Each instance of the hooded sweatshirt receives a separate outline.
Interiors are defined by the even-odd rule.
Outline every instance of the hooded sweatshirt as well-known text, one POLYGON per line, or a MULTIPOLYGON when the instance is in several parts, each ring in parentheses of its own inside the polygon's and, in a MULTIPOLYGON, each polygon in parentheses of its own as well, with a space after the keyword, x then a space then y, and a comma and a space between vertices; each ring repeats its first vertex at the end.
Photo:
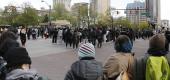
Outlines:
POLYGON ((81 61, 76 61, 76 62, 72 64, 71 69, 66 75, 66 76, 64 80, 97 80, 101 77, 103 72, 102 71, 102 64, 98 62, 95 60, 79 60, 81 61))
POLYGON ((34 70, 30 69, 32 70, 30 70, 16 69, 14 70, 9 73, 7 73, 6 78, 6 80, 14 80, 18 79, 31 80, 29 79, 34 80, 39 80, 39 78, 38 73, 34 70))

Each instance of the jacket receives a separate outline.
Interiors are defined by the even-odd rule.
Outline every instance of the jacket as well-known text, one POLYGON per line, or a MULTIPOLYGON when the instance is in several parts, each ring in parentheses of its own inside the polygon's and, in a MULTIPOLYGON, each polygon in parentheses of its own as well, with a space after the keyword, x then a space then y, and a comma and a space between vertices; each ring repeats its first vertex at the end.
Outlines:
POLYGON ((71 71, 70 69, 66 75, 65 79, 63 80, 99 80, 99 78, 101 78, 103 72, 102 71, 102 64, 93 59, 94 60, 84 60, 76 61, 76 62, 72 64, 71 69, 71 71))
POLYGON ((132 75, 133 71, 132 72, 133 68, 134 60, 133 61, 134 58, 131 53, 117 53, 113 55, 106 61, 106 63, 104 65, 104 75, 107 79, 111 79, 112 80, 116 79, 119 74, 123 71, 127 71, 127 70, 129 66, 128 75, 130 79, 131 80, 133 80, 133 73, 132 75), (132 59, 130 62, 129 59, 132 59))
MULTIPOLYGON (((145 73, 146 75, 146 67, 147 59, 148 59, 150 55, 149 54, 145 54, 145 56, 143 56, 135 60, 134 67, 134 75, 135 73, 134 78, 136 80, 145 80, 146 78, 145 73)), ((170 54, 169 53, 165 55, 164 55, 167 59, 170 66, 170 54)))
POLYGON ((31 80, 46 80, 44 77, 44 79, 38 75, 39 74, 35 71, 37 70, 32 70, 32 69, 25 71, 27 70, 18 69, 16 69, 12 71, 8 73, 7 72, 6 79, 4 80, 14 80, 18 79, 31 80))

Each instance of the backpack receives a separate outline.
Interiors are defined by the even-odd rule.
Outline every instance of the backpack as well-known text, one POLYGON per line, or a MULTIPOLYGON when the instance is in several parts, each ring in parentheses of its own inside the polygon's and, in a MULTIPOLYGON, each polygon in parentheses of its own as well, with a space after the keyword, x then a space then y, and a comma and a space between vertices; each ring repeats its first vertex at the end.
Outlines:
POLYGON ((6 76, 7 71, 6 67, 7 63, 1 56, 0 58, 0 80, 4 80, 6 76))
POLYGON ((37 71, 32 69, 28 70, 19 69, 15 69, 10 72, 6 74, 6 76, 5 80, 47 80, 49 79, 45 76, 40 76, 37 72, 37 71))
POLYGON ((169 65, 167 59, 163 56, 151 56, 147 59, 146 66, 146 75, 145 73, 146 77, 145 76, 146 80, 170 80, 169 78, 170 76, 170 70, 169 65))
MULTIPOLYGON (((134 76, 134 80, 146 80, 146 74, 145 76, 146 72, 147 60, 149 59, 150 55, 146 54, 148 55, 146 55, 143 57, 141 57, 137 59, 135 59, 134 70, 133 69, 134 72, 132 73, 136 74, 134 76)), ((170 54, 167 54, 165 57, 167 60, 170 65, 170 54)))
POLYGON ((132 65, 132 60, 134 60, 134 57, 130 57, 128 63, 128 67, 126 71, 122 71, 116 79, 117 80, 130 80, 130 75, 129 77, 128 73, 130 70, 131 65, 130 67, 131 63, 132 65))
POLYGON ((130 80, 130 79, 127 72, 123 72, 123 70, 118 77, 117 76, 116 80, 130 80))

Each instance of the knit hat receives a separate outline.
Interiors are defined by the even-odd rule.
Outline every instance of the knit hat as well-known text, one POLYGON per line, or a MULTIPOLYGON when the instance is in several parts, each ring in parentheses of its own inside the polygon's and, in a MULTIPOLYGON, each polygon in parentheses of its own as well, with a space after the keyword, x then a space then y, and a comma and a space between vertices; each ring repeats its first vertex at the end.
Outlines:
POLYGON ((81 58, 86 57, 95 57, 95 50, 94 46, 90 43, 84 43, 86 44, 82 44, 79 48, 78 52, 78 56, 81 58))
POLYGON ((120 35, 116 40, 115 42, 115 46, 114 47, 117 52, 121 52, 130 53, 132 49, 133 46, 131 41, 130 40, 128 36, 124 35, 120 35))
POLYGON ((153 51, 153 50, 156 51, 164 51, 165 50, 165 46, 166 42, 165 43, 166 39, 165 36, 160 34, 156 34, 158 35, 155 35, 150 39, 149 44, 149 49, 153 51))
POLYGON ((27 50, 24 48, 20 47, 17 47, 9 49, 5 55, 4 54, 4 58, 7 62, 7 66, 12 66, 17 64, 21 65, 19 64, 31 64, 31 59, 29 55, 28 54, 27 50))

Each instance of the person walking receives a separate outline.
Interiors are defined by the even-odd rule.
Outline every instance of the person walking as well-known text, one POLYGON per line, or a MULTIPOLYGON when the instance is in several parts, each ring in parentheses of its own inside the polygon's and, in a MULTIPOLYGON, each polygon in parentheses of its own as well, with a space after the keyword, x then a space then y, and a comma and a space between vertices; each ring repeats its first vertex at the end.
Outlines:
POLYGON ((67 73, 64 79, 65 80, 100 80, 101 77, 103 72, 102 69, 102 64, 99 62, 95 60, 95 50, 94 46, 90 43, 84 43, 86 44, 82 44, 79 48, 78 52, 79 60, 75 62, 71 65, 71 68, 67 73))
POLYGON ((78 31, 76 29, 73 34, 72 40, 73 48, 73 49, 76 48, 77 49, 78 48, 79 40, 78 31))

